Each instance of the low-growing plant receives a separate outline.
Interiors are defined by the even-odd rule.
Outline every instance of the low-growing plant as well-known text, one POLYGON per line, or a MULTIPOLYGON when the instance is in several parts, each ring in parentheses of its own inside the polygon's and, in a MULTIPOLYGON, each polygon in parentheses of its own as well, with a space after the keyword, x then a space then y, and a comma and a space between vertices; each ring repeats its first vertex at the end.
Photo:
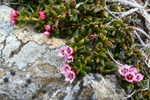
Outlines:
POLYGON ((106 3, 106 0, 53 0, 11 0, 14 2, 23 3, 33 8, 24 7, 20 9, 19 13, 15 11, 12 11, 12 24, 22 27, 31 22, 35 22, 35 27, 39 32, 43 32, 45 36, 54 36, 58 38, 65 38, 67 42, 66 41, 67 46, 59 50, 58 56, 65 58, 65 62, 61 69, 61 73, 66 77, 65 81, 73 82, 75 78, 80 78, 84 77, 88 73, 99 73, 103 75, 107 74, 116 73, 120 73, 120 77, 122 85, 128 94, 132 94, 136 93, 133 98, 140 99, 150 99, 149 78, 150 72, 149 65, 149 61, 146 63, 145 61, 149 55, 149 50, 148 46, 143 52, 142 46, 135 46, 141 42, 139 39, 138 35, 134 34, 137 28, 131 23, 131 16, 123 17, 122 19, 118 17, 120 13, 112 14, 118 12, 122 13, 128 11, 128 7, 120 6, 115 3, 112 4, 106 3), (116 60, 119 60, 119 64, 116 60), (143 88, 147 87, 148 86, 145 90, 143 88))

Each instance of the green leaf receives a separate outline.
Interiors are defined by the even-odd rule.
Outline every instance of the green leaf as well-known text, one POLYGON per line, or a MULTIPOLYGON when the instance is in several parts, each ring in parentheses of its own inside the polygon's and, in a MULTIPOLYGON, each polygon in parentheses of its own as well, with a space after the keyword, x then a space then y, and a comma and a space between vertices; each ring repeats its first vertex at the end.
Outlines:
POLYGON ((83 8, 86 10, 90 9, 90 4, 83 4, 83 8))
POLYGON ((127 93, 130 94, 131 93, 133 89, 132 88, 132 84, 130 83, 126 83, 126 85, 127 93))
POLYGON ((76 62, 75 60, 75 64, 78 68, 81 64, 81 60, 79 58, 76 62))
POLYGON ((78 37, 79 33, 79 29, 76 29, 74 33, 74 35, 77 35, 78 37))
POLYGON ((47 21, 47 25, 53 25, 53 22, 51 21, 47 21))
POLYGON ((150 48, 148 48, 147 53, 148 54, 150 54, 150 48))
POLYGON ((84 70, 80 70, 80 74, 83 76, 85 76, 87 74, 84 70))
POLYGON ((19 22, 17 26, 20 27, 24 27, 28 22, 29 21, 25 21, 23 22, 19 22))
POLYGON ((102 11, 102 8, 98 7, 97 6, 94 10, 94 14, 95 13, 102 11))
POLYGON ((21 10, 19 11, 22 16, 25 16, 24 9, 25 11, 25 7, 21 8, 23 9, 19 9, 21 10))
POLYGON ((122 25, 123 23, 124 22, 120 19, 116 19, 111 23, 115 26, 118 24, 122 25))
POLYGON ((80 59, 82 63, 85 63, 85 57, 82 55, 80 55, 80 59))
POLYGON ((71 29, 66 29, 67 34, 72 34, 72 33, 71 29))
POLYGON ((77 14, 73 14, 72 18, 74 22, 75 21, 77 20, 77 14))
POLYGON ((101 57, 100 62, 102 65, 103 66, 105 66, 105 62, 103 58, 102 59, 101 57))
POLYGON ((100 51, 99 55, 105 58, 107 58, 107 55, 102 51, 100 51))
POLYGON ((59 22, 59 18, 57 21, 56 19, 55 26, 56 27, 58 27, 59 22))
POLYGON ((82 69, 87 72, 90 72, 91 70, 91 68, 87 66, 84 66, 82 69))
POLYGON ((107 23, 111 21, 111 17, 110 16, 106 18, 105 18, 103 22, 103 24, 107 23))

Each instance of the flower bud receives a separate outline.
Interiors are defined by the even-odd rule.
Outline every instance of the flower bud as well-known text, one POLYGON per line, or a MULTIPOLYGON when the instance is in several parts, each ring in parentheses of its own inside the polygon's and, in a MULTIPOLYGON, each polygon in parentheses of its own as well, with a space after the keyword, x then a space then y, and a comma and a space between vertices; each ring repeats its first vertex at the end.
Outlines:
POLYGON ((51 31, 52 29, 53 28, 49 25, 46 25, 45 28, 46 31, 51 31))
POLYGON ((44 20, 46 19, 46 15, 40 15, 40 17, 43 21, 44 20))
POLYGON ((40 11, 42 12, 39 12, 40 17, 42 15, 46 15, 44 11, 40 11))
POLYGON ((47 31, 45 32, 44 33, 45 36, 50 36, 51 34, 51 33, 47 31))
POLYGON ((16 20, 12 20, 12 24, 17 25, 19 22, 16 20))
POLYGON ((17 17, 15 16, 11 16, 11 20, 17 20, 17 17))
POLYGON ((18 17, 20 14, 16 11, 12 10, 11 13, 13 16, 18 17))

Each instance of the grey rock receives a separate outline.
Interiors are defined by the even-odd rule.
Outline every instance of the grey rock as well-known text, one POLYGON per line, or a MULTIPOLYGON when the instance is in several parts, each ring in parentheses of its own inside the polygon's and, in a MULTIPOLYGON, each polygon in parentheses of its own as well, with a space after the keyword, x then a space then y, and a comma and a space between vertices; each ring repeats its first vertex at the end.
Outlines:
POLYGON ((57 39, 53 37, 50 39, 46 37, 42 34, 37 33, 33 28, 33 25, 28 25, 24 28, 19 28, 12 25, 10 20, 11 14, 10 12, 12 9, 6 6, 0 6, 0 58, 0 99, 3 100, 105 100, 109 99, 114 100, 121 100, 124 96, 122 89, 117 85, 117 81, 115 75, 102 77, 104 76, 97 74, 90 74, 86 75, 83 79, 79 80, 76 79, 73 84, 69 84, 69 82, 64 82, 64 76, 60 74, 60 68, 64 62, 64 58, 57 56, 58 52, 58 49, 63 48, 65 44, 63 39, 57 39), (14 70, 16 74, 11 76, 10 70, 14 70), (4 82, 4 78, 8 78, 9 82, 4 82), (26 81, 31 78, 31 82, 30 84, 26 81), (41 92, 46 89, 45 93, 41 92))
POLYGON ((5 35, 10 35, 14 33, 14 29, 12 23, 11 25, 11 21, 0 21, 0 30, 1 32, 0 33, 4 34, 3 33, 3 32, 7 34, 5 35))
POLYGON ((21 45, 20 41, 12 41, 11 43, 7 44, 4 48, 2 52, 3 53, 2 56, 3 59, 6 59, 11 56, 11 55, 14 51, 18 50, 21 45))

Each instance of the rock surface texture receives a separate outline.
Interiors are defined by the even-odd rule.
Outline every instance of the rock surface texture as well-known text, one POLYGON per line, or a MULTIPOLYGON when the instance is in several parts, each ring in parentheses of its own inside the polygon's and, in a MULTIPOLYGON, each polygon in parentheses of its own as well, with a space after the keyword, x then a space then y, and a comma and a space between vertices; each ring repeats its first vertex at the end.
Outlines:
POLYGON ((86 76, 81 80, 75 80, 72 85, 67 82, 64 82, 64 77, 59 73, 64 59, 57 56, 58 52, 58 49, 62 48, 65 45, 64 40, 60 39, 53 38, 49 38, 45 37, 42 33, 38 33, 34 30, 32 25, 29 25, 24 28, 19 28, 12 25, 10 20, 11 14, 12 9, 6 6, 0 6, 0 100, 121 100, 124 96, 122 89, 117 86, 117 81, 115 75, 107 76, 104 77, 99 74, 90 74, 86 76))

